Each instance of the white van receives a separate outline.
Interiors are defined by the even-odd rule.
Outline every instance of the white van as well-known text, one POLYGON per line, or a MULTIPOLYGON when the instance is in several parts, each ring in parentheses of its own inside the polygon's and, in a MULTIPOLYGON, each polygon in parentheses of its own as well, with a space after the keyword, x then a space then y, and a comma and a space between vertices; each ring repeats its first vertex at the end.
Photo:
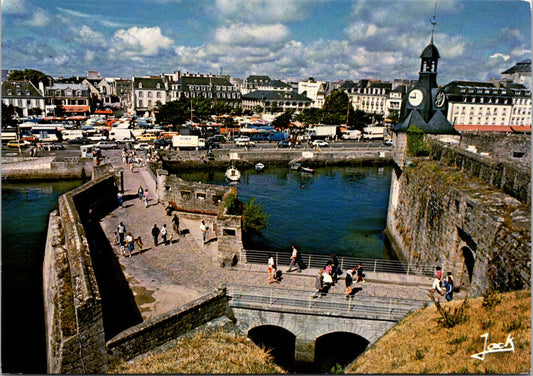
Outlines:
POLYGON ((128 140, 134 140, 135 138, 131 130, 130 129, 118 128, 112 128, 109 133, 109 140, 119 141, 128 140))
POLYGON ((61 132, 63 140, 68 141, 68 140, 72 140, 77 138, 81 138, 84 136, 82 130, 63 130, 61 132))

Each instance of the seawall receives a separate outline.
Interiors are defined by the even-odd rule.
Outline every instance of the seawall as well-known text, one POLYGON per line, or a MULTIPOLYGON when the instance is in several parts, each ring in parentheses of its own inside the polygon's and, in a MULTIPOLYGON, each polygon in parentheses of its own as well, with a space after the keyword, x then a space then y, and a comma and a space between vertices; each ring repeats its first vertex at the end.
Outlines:
POLYGON ((386 165, 391 163, 391 151, 387 148, 345 148, 335 148, 318 150, 310 149, 263 149, 257 147, 247 150, 211 150, 211 158, 206 151, 160 151, 163 168, 171 172, 180 170, 206 169, 211 168, 224 169, 233 162, 237 166, 242 168, 253 167, 256 163, 261 162, 268 166, 287 166, 291 163, 297 162, 304 163, 310 167, 316 167, 342 165, 347 166, 352 165, 356 166, 365 165, 386 165))
POLYGON ((3 181, 19 181, 56 180, 81 179, 86 179, 92 175, 93 163, 91 158, 82 158, 72 157, 62 158, 50 157, 28 158, 13 158, 7 157, 2 159, 1 169, 3 181))

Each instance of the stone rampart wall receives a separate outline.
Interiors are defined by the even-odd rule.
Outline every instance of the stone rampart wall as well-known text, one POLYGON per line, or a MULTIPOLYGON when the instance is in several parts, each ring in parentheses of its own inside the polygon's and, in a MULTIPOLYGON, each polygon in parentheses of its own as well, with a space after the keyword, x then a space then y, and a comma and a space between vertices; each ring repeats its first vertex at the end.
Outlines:
POLYGON ((474 180, 463 172, 434 161, 418 161, 402 171, 400 177, 395 169, 391 190, 391 200, 387 220, 387 233, 398 255, 402 259, 443 266, 445 272, 451 271, 454 275, 456 284, 476 295, 483 293, 492 286, 505 290, 510 289, 528 288, 531 282, 530 267, 531 234, 530 229, 531 217, 527 206, 497 189, 478 180, 474 180))
POLYGON ((22 162, 12 163, 2 163, 2 179, 10 181, 25 180, 54 180, 77 179, 84 179, 91 176, 93 164, 91 158, 70 158, 62 160, 58 160, 47 158, 32 158, 22 162))
POLYGON ((115 206, 117 189, 114 177, 109 175, 89 182, 59 197, 58 202, 59 207, 58 215, 52 214, 46 243, 45 258, 43 270, 44 298, 48 352, 48 373, 100 373, 105 371, 107 362, 102 304, 101 298, 92 263, 90 245, 91 239, 87 232, 87 224, 94 221, 115 206), (94 216, 89 216, 89 209, 93 210, 94 216))
POLYGON ((111 339, 107 343, 107 347, 110 352, 110 357, 115 360, 127 360, 153 349, 210 321, 230 314, 225 290, 224 288, 204 296, 177 309, 156 317, 151 318, 138 325, 127 329, 111 339))
POLYGON ((464 171, 469 175, 480 179, 493 186, 502 190, 507 194, 518 199, 528 206, 531 202, 531 173, 530 168, 507 160, 497 159, 468 151, 461 147, 454 145, 447 145, 433 140, 431 143, 431 156, 435 160, 441 161, 448 165, 457 167, 464 171))
POLYGON ((200 214, 217 215, 221 214, 223 206, 223 198, 230 188, 224 186, 184 181, 175 175, 169 175, 167 171, 163 170, 157 170, 157 194, 158 200, 166 205, 169 202, 174 203, 177 210, 200 214))
POLYGON ((501 159, 510 159, 530 161, 531 157, 531 136, 526 134, 520 134, 493 132, 462 132, 461 137, 460 146, 466 149, 471 145, 475 147, 478 153, 488 153, 492 158, 501 159))

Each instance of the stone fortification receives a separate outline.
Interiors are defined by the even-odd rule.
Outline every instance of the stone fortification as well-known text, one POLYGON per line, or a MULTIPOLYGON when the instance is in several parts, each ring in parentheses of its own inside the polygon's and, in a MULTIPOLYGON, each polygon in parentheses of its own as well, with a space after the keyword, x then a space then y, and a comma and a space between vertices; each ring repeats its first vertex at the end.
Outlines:
POLYGON ((476 295, 480 294, 493 287, 503 290, 528 288, 531 282, 530 263, 531 234, 530 229, 530 174, 520 166, 516 166, 507 161, 497 161, 461 148, 457 145, 448 145, 434 140, 430 142, 432 154, 429 159, 412 159, 401 169, 398 164, 393 174, 386 231, 399 257, 403 259, 438 265, 454 274, 456 284, 476 295))
POLYGON ((230 193, 237 195, 236 188, 223 186, 185 181, 175 175, 169 175, 167 171, 159 169, 157 173, 157 195, 159 202, 166 203, 170 202, 176 210, 180 211, 180 216, 206 220, 207 225, 212 227, 216 235, 218 247, 218 261, 222 266, 233 264, 238 261, 238 256, 243 248, 242 239, 242 221, 240 216, 228 215, 224 209, 224 199, 230 193))
POLYGON ((225 288, 208 294, 177 309, 147 320, 142 323, 127 329, 111 339, 107 342, 107 346, 110 356, 110 361, 117 360, 127 360, 139 355, 145 353, 174 339, 208 322, 230 314, 225 288))
POLYGON ((460 146, 466 149, 476 150, 477 153, 486 154, 494 159, 511 161, 515 164, 520 164, 531 165, 531 136, 526 134, 518 134, 494 132, 463 132, 460 141, 460 146))
MULTIPOLYGON (((519 200, 527 205, 531 205, 531 175, 529 163, 524 163, 522 158, 513 158, 512 155, 522 155, 520 151, 512 152, 508 150, 505 154, 502 150, 496 153, 505 156, 505 158, 500 158, 490 153, 486 139, 481 150, 469 143, 466 149, 459 145, 445 144, 434 139, 431 143, 431 155, 432 159, 441 161, 446 164, 460 169, 473 177, 478 178, 487 183, 501 190, 505 193, 519 200)), ((508 146, 513 150, 512 148, 523 150, 525 145, 530 142, 526 142, 516 147, 508 146)), ((498 142, 497 150, 502 149, 498 142)), ((522 139, 527 138, 522 135, 522 139)))
POLYGON ((106 357, 102 302, 92 263, 90 245, 91 239, 86 230, 85 222, 95 220, 98 213, 105 213, 110 205, 116 205, 116 185, 113 177, 108 176, 94 180, 59 197, 59 211, 51 214, 43 268, 44 301, 47 339, 48 365, 48 373, 95 373, 105 371, 106 357), (95 216, 89 217, 89 208, 95 212, 95 216))
POLYGON ((93 163, 91 158, 69 158, 42 157, 38 158, 18 158, 14 159, 2 158, 2 180, 10 181, 49 180, 84 179, 92 174, 93 163))

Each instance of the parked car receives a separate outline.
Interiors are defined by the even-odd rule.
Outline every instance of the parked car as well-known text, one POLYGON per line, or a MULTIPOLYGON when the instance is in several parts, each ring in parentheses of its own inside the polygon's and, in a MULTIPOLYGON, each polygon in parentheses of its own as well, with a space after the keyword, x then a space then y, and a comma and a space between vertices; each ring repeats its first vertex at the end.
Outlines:
POLYGON ((292 146, 294 145, 290 142, 286 140, 282 140, 278 142, 277 145, 280 148, 287 148, 292 146))
POLYGON ((216 135, 209 138, 208 141, 212 139, 214 142, 225 143, 226 141, 226 140, 225 136, 221 135, 216 135))
POLYGON ((91 141, 88 138, 84 137, 76 137, 78 138, 71 139, 67 141, 70 144, 87 144, 91 141))
POLYGON ((388 138, 384 140, 383 143, 384 145, 388 146, 392 146, 393 144, 393 140, 389 138, 388 138))
POLYGON ((316 147, 329 147, 329 145, 326 141, 320 140, 314 140, 312 143, 313 146, 316 147))
POLYGON ((154 141, 154 146, 159 147, 165 147, 172 144, 172 140, 168 138, 161 138, 154 141))
POLYGON ((101 149, 113 149, 118 147, 118 145, 116 142, 112 141, 104 141, 106 140, 95 143, 95 146, 101 149))
POLYGON ((145 142, 141 142, 141 143, 134 144, 133 148, 136 150, 143 150, 151 148, 151 145, 145 142))
POLYGON ((7 147, 14 148, 22 147, 26 147, 30 145, 31 143, 27 141, 16 140, 12 140, 7 143, 7 147))
POLYGON ((242 136, 240 137, 235 139, 234 141, 236 146, 246 146, 248 147, 255 146, 255 143, 249 140, 251 139, 247 136, 242 136))
POLYGON ((156 136, 153 134, 144 134, 137 137, 136 140, 141 142, 150 141, 154 142, 153 141, 157 140, 157 136, 156 136))
POLYGON ((206 149, 217 149, 221 148, 220 144, 212 139, 213 138, 211 138, 206 141, 205 146, 206 149))
POLYGON ((44 150, 52 151, 57 150, 64 150, 64 145, 59 143, 46 143, 42 146, 44 150))

